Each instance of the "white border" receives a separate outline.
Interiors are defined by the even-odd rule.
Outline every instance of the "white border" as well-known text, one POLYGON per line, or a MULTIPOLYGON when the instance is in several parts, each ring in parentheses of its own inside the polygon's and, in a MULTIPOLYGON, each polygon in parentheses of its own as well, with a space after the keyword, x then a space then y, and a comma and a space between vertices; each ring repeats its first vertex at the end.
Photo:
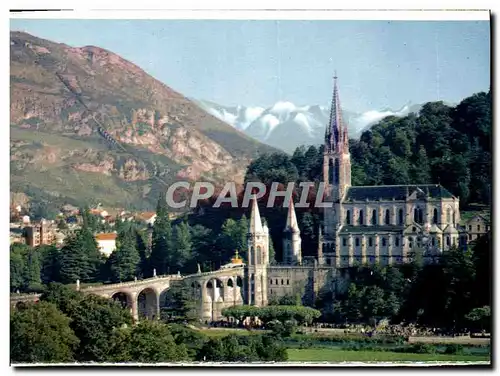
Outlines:
MULTIPOLYGON (((42 3, 38 0, 8 0, 3 4, 12 9, 77 9, 72 12, 50 12, 27 14, 16 14, 4 12, 6 22, 1 22, 5 30, 2 47, 8 46, 9 18, 66 18, 70 19, 87 18, 114 19, 124 18, 135 19, 180 19, 184 14, 185 19, 334 19, 367 20, 418 20, 422 21, 439 20, 457 21, 462 20, 489 20, 489 12, 484 10, 494 8, 496 3, 490 0, 486 1, 480 0, 471 1, 457 0, 442 1, 434 0, 423 0, 407 3, 391 0, 380 0, 376 2, 354 0, 344 3, 347 7, 338 2, 309 0, 307 2, 254 0, 250 2, 243 2, 212 0, 210 2, 187 0, 182 1, 180 6, 175 7, 171 2, 142 0, 140 2, 129 0, 114 1, 106 0, 89 0, 78 3, 65 0, 46 0, 42 3), (426 11, 421 13, 413 11, 366 11, 375 7, 381 9, 432 9, 436 11, 426 11), (439 11, 439 9, 469 9, 473 7, 484 11, 439 11), (333 6, 340 9, 323 13, 321 10, 333 6), (284 11, 255 11, 259 9, 281 9, 284 11), (112 11, 113 8, 128 8, 129 10, 112 11), (139 5, 150 10, 135 9, 139 5), (231 11, 217 11, 217 9, 235 9, 231 11), (354 11, 353 9, 365 9, 365 11, 354 11), (306 7, 315 11, 300 9, 306 7), (109 10, 99 12, 99 8, 109 10), (210 5, 213 9, 205 9, 210 5), (169 10, 163 9, 168 6, 169 10)), ((9 81, 7 73, 10 65, 7 53, 2 61, 2 100, 4 107, 3 115, 5 120, 0 128, 0 140, 5 143, 1 150, 6 154, 0 165, 0 171, 4 177, 9 176, 9 126, 10 122, 9 81)), ((9 263, 7 259, 2 265, 6 269, 0 274, 3 280, 3 296, 1 300, 5 305, 2 311, 2 322, 7 325, 10 306, 8 305, 9 263)), ((0 220, 0 229, 8 236, 8 221, 7 217, 9 190, 8 184, 1 185, 3 197, 0 220)), ((9 365, 10 356, 4 340, 3 365, 9 365)), ((97 373, 108 373, 114 370, 91 370, 97 373)), ((52 374, 52 370, 37 369, 38 372, 52 374)), ((273 373, 289 372, 288 368, 282 371, 274 368, 273 373)), ((141 373, 142 369, 135 369, 132 374, 141 373)), ((250 371, 241 369, 237 372, 243 374, 250 371)), ((13 367, 7 370, 8 374, 14 373, 13 367)), ((73 366, 68 372, 77 371, 73 366)), ((438 370, 423 370, 428 373, 438 370)), ((8 258, 8 252, 4 252, 4 257, 8 258)), ((500 291, 496 285, 494 292, 500 291)), ((495 159, 500 158, 497 151, 495 159)), ((342 374, 344 370, 336 370, 342 374)), ((175 373, 177 370, 168 370, 175 373)))
POLYGON ((191 10, 171 10, 162 8, 152 10, 136 9, 116 10, 108 9, 72 10, 24 13, 12 13, 10 18, 17 19, 97 19, 206 19, 218 20, 223 19, 241 20, 245 19, 264 20, 378 20, 433 21, 488 21, 490 17, 489 10, 442 10, 438 11, 432 10, 426 11, 412 10, 408 11, 392 10, 361 10, 357 11, 349 10, 323 10, 325 11, 299 9, 295 10, 205 10, 201 9, 191 10))

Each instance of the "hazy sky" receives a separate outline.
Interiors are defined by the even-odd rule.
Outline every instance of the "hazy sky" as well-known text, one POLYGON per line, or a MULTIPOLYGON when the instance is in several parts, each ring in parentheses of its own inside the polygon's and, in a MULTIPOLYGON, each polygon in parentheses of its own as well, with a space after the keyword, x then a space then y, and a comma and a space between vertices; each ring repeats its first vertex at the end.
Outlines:
POLYGON ((11 20, 11 30, 26 31, 36 36, 75 46, 95 45, 112 51, 133 62, 164 83, 187 96, 214 101, 226 105, 234 104, 269 106, 279 100, 288 100, 298 105, 309 104, 326 104, 330 101, 333 71, 337 69, 342 106, 352 111, 389 108, 396 109, 408 102, 420 103, 439 99, 450 102, 456 102, 478 91, 488 90, 490 85, 490 40, 489 21, 240 21, 218 20, 202 21, 148 20, 11 20))

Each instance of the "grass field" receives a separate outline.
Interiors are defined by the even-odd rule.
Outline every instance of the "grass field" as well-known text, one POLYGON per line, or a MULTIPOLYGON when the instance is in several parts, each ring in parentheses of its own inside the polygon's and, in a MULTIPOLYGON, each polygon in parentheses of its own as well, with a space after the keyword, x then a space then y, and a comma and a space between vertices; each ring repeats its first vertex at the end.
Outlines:
POLYGON ((333 349, 326 349, 319 348, 315 349, 287 349, 289 361, 307 361, 330 362, 354 362, 387 361, 391 362, 400 361, 485 361, 490 361, 489 355, 458 355, 436 354, 425 354, 403 353, 390 352, 368 351, 349 351, 333 349))

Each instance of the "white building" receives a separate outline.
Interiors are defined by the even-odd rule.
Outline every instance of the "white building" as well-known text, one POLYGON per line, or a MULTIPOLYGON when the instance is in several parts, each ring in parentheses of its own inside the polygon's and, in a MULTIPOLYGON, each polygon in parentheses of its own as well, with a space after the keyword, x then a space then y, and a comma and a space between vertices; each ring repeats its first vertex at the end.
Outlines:
POLYGON ((99 251, 107 257, 109 257, 111 254, 116 248, 116 240, 117 234, 115 233, 100 233, 102 234, 97 234, 95 237, 96 243, 97 241, 99 251))

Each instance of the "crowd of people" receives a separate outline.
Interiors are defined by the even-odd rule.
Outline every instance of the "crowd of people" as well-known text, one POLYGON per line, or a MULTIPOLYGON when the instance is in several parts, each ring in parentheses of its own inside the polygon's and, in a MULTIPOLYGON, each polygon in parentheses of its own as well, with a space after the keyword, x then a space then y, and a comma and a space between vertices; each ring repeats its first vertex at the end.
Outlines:
MULTIPOLYGON (((427 328, 419 327, 414 324, 385 325, 376 327, 372 327, 364 325, 340 324, 315 322, 310 325, 306 325, 302 328, 306 331, 315 331, 322 330, 343 329, 344 334, 359 333, 369 336, 376 334, 381 334, 407 337, 418 336, 466 336, 470 334, 466 328, 460 332, 436 328, 427 328)), ((225 320, 209 321, 207 320, 201 323, 212 328, 231 328, 262 329, 266 329, 265 325, 256 321, 229 321, 225 320)))

